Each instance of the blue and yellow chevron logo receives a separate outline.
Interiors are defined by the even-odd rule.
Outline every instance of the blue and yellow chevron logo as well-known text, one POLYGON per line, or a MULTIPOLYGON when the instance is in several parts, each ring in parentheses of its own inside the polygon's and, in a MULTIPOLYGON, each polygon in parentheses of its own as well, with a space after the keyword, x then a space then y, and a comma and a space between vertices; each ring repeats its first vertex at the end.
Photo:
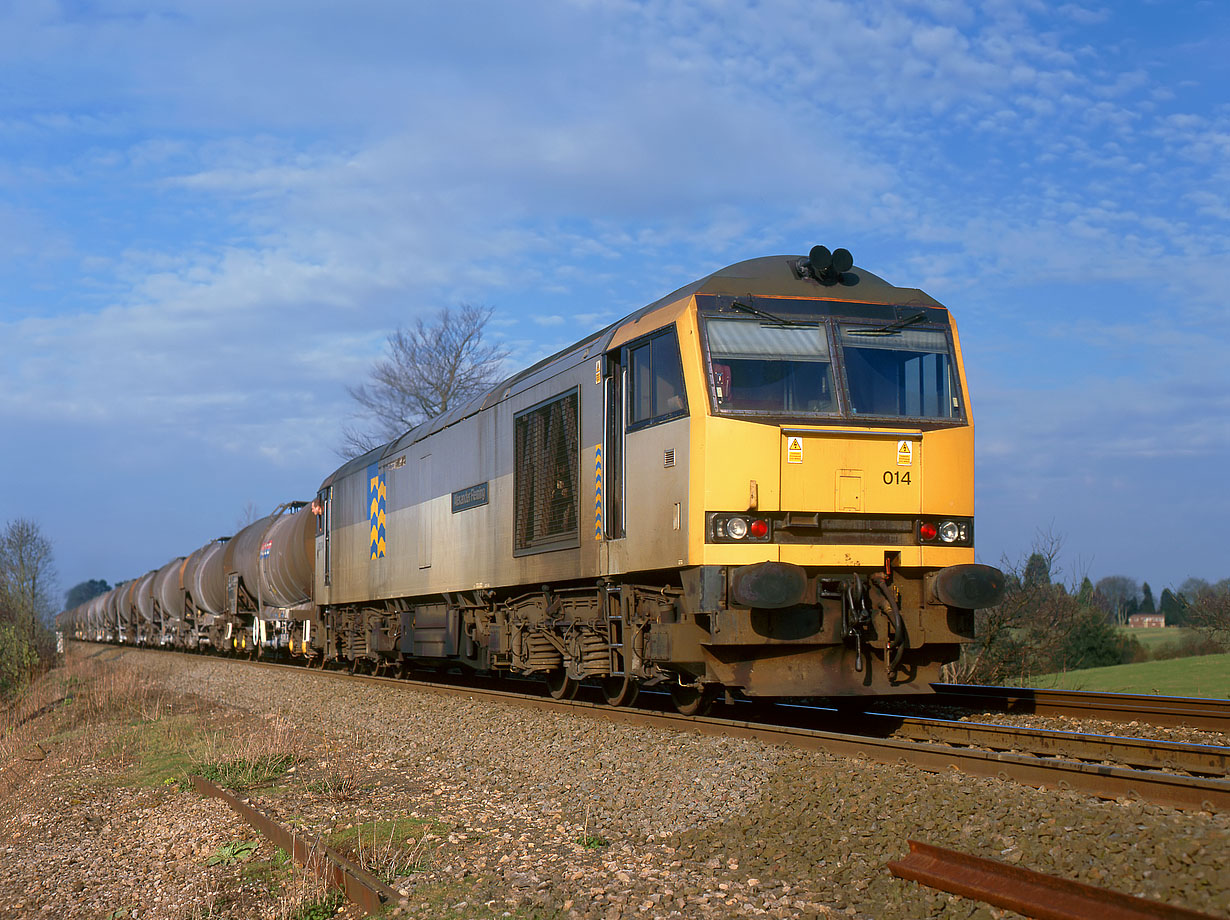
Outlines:
POLYGON ((601 541, 603 534, 603 465, 602 450, 600 446, 595 448, 595 513, 594 540, 601 541))
POLYGON ((370 560, 386 557, 386 491, 385 474, 379 471, 377 463, 368 466, 369 490, 370 537, 370 560))

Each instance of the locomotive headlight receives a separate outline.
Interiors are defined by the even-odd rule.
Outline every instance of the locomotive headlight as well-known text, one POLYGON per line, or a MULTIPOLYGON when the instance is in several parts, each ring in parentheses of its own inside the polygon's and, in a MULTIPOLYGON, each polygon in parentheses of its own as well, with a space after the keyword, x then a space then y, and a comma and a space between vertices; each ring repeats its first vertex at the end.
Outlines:
POLYGON ((737 517, 731 517, 726 522, 726 529, 728 536, 734 539, 741 540, 747 536, 748 530, 748 523, 745 519, 737 517))
POLYGON ((961 538, 961 529, 957 523, 950 521, 945 521, 940 524, 938 528, 939 539, 945 543, 953 543, 961 538))

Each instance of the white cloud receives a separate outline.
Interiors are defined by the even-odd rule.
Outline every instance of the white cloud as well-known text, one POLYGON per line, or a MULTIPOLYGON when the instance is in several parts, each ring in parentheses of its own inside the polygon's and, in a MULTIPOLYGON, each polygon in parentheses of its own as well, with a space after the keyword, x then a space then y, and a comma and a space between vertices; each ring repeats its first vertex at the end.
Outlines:
POLYGON ((1080 383, 1040 396, 1044 383, 1013 362, 982 366, 978 403, 1006 416, 987 453, 1004 470, 1038 438, 1058 460, 1019 471, 1049 481, 1067 460, 1104 450, 1157 458, 1181 443, 1204 455, 1221 443, 1182 420, 1225 408, 1200 382, 1214 357, 1190 345, 1200 330, 1223 331, 1230 127, 1225 111, 1197 103, 1200 83, 1137 52, 1128 13, 1108 7, 1030 2, 771 0, 749 5, 665 0, 409 7, 370 0, 335 9, 233 0, 111 1, 102 10, 20 0, 0 11, 0 80, 32 89, 27 105, 0 120, 2 275, 13 295, 0 320, 0 415, 10 422, 39 418, 165 434, 185 453, 240 452, 255 464, 326 465, 319 442, 349 411, 343 385, 361 378, 388 330, 421 311, 464 300, 497 305, 492 328, 526 364, 708 271, 752 255, 801 250, 816 242, 850 246, 868 270, 952 300, 972 350, 1008 348, 1020 334, 1048 345, 1059 328, 1092 344, 1086 353, 1044 348, 1048 377, 1080 383), (1135 359, 1132 379, 1099 384, 1116 348, 1135 359), (1111 417, 1132 431, 1117 441, 1101 421, 1111 417))

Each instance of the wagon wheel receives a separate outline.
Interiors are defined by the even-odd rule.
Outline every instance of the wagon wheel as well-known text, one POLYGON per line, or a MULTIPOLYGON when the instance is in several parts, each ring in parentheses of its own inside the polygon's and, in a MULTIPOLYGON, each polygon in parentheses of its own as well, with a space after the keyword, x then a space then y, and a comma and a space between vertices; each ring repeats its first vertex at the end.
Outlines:
POLYGON ((580 682, 569 676, 564 668, 556 668, 546 673, 545 679, 550 695, 557 700, 570 700, 575 698, 579 692, 580 682))
POLYGON ((716 699, 717 691, 708 686, 700 687, 674 685, 671 690, 672 701, 679 713, 688 716, 704 715, 708 713, 716 699))
POLYGON ((602 689, 604 697, 608 705, 619 707, 631 706, 635 701, 639 692, 639 684, 633 679, 626 675, 613 675, 602 680, 602 689))

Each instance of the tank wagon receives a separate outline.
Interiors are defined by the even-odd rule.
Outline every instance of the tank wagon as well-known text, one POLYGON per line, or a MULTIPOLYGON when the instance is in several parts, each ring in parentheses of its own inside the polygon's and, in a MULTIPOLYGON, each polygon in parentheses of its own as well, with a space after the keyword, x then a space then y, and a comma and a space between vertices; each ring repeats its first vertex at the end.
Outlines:
MULTIPOLYGON (((1000 571, 974 562, 973 425, 957 330, 946 308, 918 289, 896 287, 853 264, 846 251, 815 247, 808 256, 775 256, 734 264, 663 298, 328 475, 310 505, 296 503, 153 574, 179 566, 181 605, 165 600, 159 610, 177 623, 175 644, 288 655, 357 667, 430 666, 541 676, 556 697, 573 697, 583 681, 598 682, 610 704, 629 704, 641 685, 667 686, 682 712, 702 711, 722 689, 760 698, 922 692, 973 635, 974 609, 997 603, 1004 583, 1000 571)), ((122 613, 106 630, 126 636, 122 613)))

